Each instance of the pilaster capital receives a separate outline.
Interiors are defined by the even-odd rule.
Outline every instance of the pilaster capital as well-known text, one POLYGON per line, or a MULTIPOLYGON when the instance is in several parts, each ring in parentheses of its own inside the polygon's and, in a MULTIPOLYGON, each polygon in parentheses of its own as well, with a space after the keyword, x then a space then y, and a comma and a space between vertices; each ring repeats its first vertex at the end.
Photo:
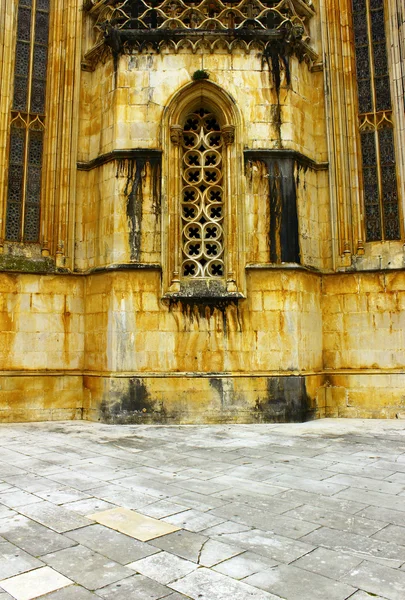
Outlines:
POLYGON ((224 141, 225 145, 230 145, 234 142, 235 136, 235 126, 230 124, 227 124, 222 127, 221 131, 224 141))
POLYGON ((171 140, 174 145, 178 146, 180 145, 182 140, 183 128, 181 125, 175 124, 170 126, 170 136, 171 140))

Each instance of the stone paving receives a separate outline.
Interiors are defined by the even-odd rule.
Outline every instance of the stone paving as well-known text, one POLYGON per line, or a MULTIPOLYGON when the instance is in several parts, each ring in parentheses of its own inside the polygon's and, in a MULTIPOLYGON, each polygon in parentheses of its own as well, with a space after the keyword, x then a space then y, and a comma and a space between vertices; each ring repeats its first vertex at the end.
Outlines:
POLYGON ((194 426, 121 426, 82 422, 11 424, 0 424, 0 599, 103 600, 334 600, 405 600, 405 421, 325 420, 302 424, 194 426))

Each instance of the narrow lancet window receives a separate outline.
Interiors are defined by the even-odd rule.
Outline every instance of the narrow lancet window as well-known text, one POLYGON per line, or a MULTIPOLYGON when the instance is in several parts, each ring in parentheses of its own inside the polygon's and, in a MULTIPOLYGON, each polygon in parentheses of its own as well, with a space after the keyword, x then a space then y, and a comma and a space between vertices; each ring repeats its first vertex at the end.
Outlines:
POLYGON ((396 175, 394 137, 386 39, 385 28, 384 0, 352 0, 354 37, 356 57, 359 117, 363 176, 366 240, 370 242, 384 240, 397 240, 401 238, 398 195, 396 175))
POLYGON ((10 129, 8 187, 6 222, 6 239, 12 241, 39 242, 41 174, 43 151, 43 140, 45 125, 45 96, 48 46, 49 10, 50 0, 19 0, 18 9, 13 98, 10 129))
POLYGON ((223 137, 220 126, 215 115, 205 108, 201 109, 187 116, 183 129, 182 144, 182 204, 181 217, 182 239, 182 262, 181 273, 183 278, 221 278, 225 277, 224 258, 224 197, 223 164, 223 137))

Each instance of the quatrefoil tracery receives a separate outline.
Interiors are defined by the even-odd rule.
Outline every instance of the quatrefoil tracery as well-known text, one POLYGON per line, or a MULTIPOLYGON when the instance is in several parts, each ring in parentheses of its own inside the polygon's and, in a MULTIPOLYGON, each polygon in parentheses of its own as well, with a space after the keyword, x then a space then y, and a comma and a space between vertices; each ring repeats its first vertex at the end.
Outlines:
POLYGON ((203 108, 186 118, 182 140, 183 155, 182 160, 182 276, 188 278, 215 278, 224 276, 224 265, 223 260, 224 250, 223 243, 224 237, 223 226, 224 212, 223 208, 224 194, 222 184, 223 175, 222 168, 222 151, 223 143, 220 127, 215 116, 203 108))

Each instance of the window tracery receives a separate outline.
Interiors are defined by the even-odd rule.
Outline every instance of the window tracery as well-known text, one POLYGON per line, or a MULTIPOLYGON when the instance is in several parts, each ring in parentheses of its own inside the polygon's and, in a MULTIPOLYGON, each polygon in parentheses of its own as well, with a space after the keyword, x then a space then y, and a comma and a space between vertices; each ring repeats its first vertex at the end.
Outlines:
POLYGON ((10 130, 10 150, 5 238, 10 241, 38 242, 39 238, 40 208, 41 173, 45 124, 45 101, 49 24, 49 0, 18 0, 17 35, 15 58, 14 85, 10 130))
POLYGON ((225 276, 224 257, 224 206, 223 155, 222 151, 224 143, 220 126, 215 115, 203 107, 196 112, 190 114, 186 117, 182 139, 182 182, 181 203, 182 259, 181 273, 183 278, 221 278, 225 276))
POLYGON ((366 237, 366 241, 397 240, 401 238, 395 159, 395 154, 392 109, 385 28, 384 0, 352 0, 354 36, 358 90, 359 124, 363 173, 363 179, 366 237))

